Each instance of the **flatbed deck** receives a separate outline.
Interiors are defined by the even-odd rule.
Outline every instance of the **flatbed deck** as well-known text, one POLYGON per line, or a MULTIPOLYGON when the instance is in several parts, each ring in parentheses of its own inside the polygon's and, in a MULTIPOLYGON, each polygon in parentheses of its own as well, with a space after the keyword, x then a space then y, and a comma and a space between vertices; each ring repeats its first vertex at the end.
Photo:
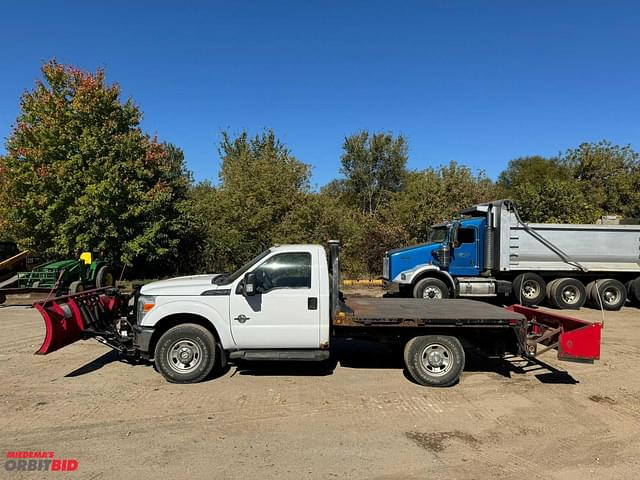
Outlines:
POLYGON ((333 320, 333 324, 337 326, 348 326, 352 327, 377 325, 417 327, 427 325, 456 326, 478 326, 513 327, 526 323, 526 316, 497 306, 466 299, 426 300, 421 299, 353 297, 345 299, 341 310, 333 320))

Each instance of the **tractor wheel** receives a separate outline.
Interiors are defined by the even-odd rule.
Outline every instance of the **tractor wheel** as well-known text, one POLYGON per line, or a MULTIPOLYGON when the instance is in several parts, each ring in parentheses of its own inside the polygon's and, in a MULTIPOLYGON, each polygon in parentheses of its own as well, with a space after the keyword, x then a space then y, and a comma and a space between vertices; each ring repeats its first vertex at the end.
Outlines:
POLYGON ((75 281, 70 284, 69 291, 69 295, 74 295, 78 293, 80 293, 84 291, 84 287, 81 281, 75 281))
POLYGON ((96 277, 96 288, 100 288, 104 287, 113 286, 115 285, 115 281, 114 277, 113 272, 110 266, 102 266, 98 271, 96 277))

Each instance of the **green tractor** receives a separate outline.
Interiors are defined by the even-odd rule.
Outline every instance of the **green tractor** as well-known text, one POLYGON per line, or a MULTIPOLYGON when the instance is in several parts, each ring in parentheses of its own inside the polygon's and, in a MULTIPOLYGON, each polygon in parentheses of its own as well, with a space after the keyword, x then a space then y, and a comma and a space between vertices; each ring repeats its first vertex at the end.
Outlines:
POLYGON ((49 289, 56 288, 56 294, 75 294, 89 289, 115 285, 115 279, 112 266, 103 260, 92 260, 92 253, 86 252, 77 259, 54 261, 37 266, 31 271, 18 273, 18 284, 20 289, 40 289, 44 288, 49 289))

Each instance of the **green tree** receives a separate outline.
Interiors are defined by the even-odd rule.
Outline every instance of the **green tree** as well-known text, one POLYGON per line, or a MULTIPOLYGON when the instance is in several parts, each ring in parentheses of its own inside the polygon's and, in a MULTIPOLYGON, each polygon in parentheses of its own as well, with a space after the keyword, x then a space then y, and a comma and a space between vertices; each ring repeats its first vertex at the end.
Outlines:
POLYGON ((352 200, 362 212, 370 214, 374 213, 378 206, 386 201, 391 193, 401 191, 405 181, 408 150, 405 138, 401 135, 394 138, 391 134, 383 133, 377 133, 371 134, 365 130, 346 138, 343 145, 344 152, 341 158, 341 172, 346 178, 346 189, 352 200))
POLYGON ((528 156, 511 160, 505 170, 498 177, 498 185, 508 190, 520 185, 545 183, 549 179, 568 180, 571 176, 571 171, 556 158, 547 158, 540 156, 528 156))
POLYGON ((614 145, 607 141, 602 141, 597 143, 584 143, 574 149, 567 150, 561 157, 561 164, 571 172, 572 177, 579 181, 583 193, 593 207, 599 210, 601 215, 610 214, 620 214, 631 217, 640 217, 640 154, 628 146, 622 146, 614 145))
POLYGON ((106 83, 103 69, 91 74, 53 60, 42 66, 43 79, 37 81, 34 89, 23 94, 20 113, 6 145, 7 154, 0 158, 0 204, 7 233, 25 247, 48 256, 71 256, 83 250, 91 250, 127 264, 148 265, 152 263, 170 268, 175 264, 181 244, 189 238, 190 228, 185 200, 190 181, 181 150, 160 142, 141 131, 139 124, 142 113, 132 100, 121 102, 119 85, 106 83))
POLYGON ((276 235, 277 230, 294 209, 304 206, 309 190, 310 167, 294 158, 288 148, 277 139, 273 131, 268 131, 250 138, 246 131, 234 137, 223 131, 219 152, 222 160, 219 186, 203 185, 196 188, 198 198, 197 214, 201 221, 208 223, 204 248, 206 258, 205 263, 210 270, 232 270, 256 254, 272 245, 280 235, 276 235))
POLYGON ((584 194, 578 181, 574 179, 559 179, 549 178, 543 183, 520 183, 511 190, 513 199, 518 207, 518 211, 525 222, 540 223, 594 223, 599 216, 599 211, 584 194))
POLYGON ((432 225, 450 219, 462 209, 477 203, 492 200, 499 198, 503 192, 482 172, 475 174, 467 167, 458 165, 455 161, 436 169, 432 168, 412 172, 408 175, 405 190, 394 194, 389 204, 380 210, 380 217, 390 224, 401 225, 412 240, 418 242, 426 240, 430 229, 432 225))

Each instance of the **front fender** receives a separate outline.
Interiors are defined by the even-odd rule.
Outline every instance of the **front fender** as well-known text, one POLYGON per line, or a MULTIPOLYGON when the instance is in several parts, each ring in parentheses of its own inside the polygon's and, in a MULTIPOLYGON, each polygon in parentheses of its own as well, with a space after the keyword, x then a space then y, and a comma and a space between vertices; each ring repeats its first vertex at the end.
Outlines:
POLYGON ((455 289, 455 282, 452 276, 447 272, 442 270, 437 266, 430 264, 422 264, 416 266, 412 269, 404 271, 396 276, 393 281, 402 285, 412 285, 416 279, 426 272, 438 272, 438 276, 443 276, 447 278, 449 285, 452 289, 455 289))
MULTIPOLYGON (((236 345, 232 338, 228 319, 228 315, 223 315, 215 308, 210 305, 198 300, 198 297, 190 297, 188 300, 183 298, 166 301, 154 307, 145 315, 140 324, 141 327, 153 327, 164 318, 172 315, 183 314, 197 315, 209 321, 214 327, 218 335, 223 348, 224 349, 234 348, 236 345)), ((226 308, 228 313, 228 302, 226 308)))

